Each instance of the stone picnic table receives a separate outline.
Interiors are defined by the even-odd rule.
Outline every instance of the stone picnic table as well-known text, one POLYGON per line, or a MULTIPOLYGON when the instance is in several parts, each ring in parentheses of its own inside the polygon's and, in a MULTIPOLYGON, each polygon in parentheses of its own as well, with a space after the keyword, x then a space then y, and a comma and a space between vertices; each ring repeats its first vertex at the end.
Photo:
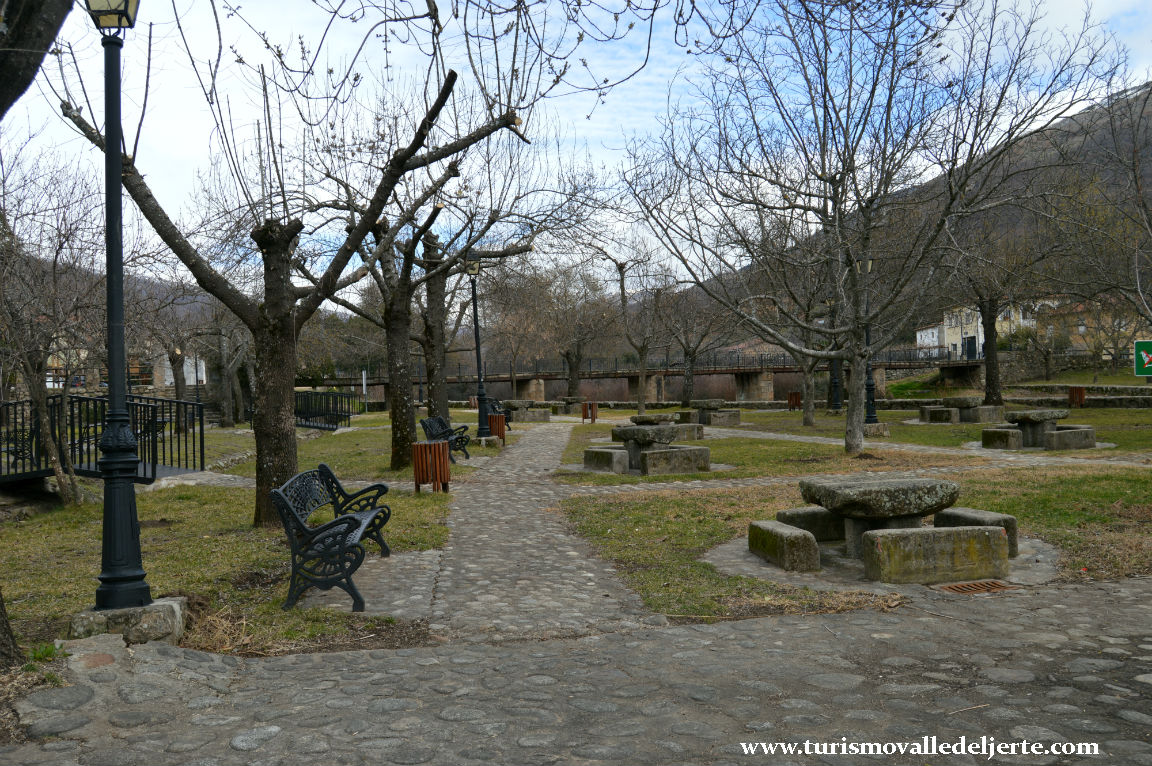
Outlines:
POLYGON ((863 533, 871 530, 913 528, 921 526, 921 518, 954 505, 959 496, 959 486, 953 482, 926 478, 894 478, 882 477, 870 478, 831 477, 800 480, 799 485, 803 500, 818 505, 843 518, 847 555, 861 557, 863 533))
POLYGON ((630 417, 633 425, 614 427, 611 432, 613 438, 623 442, 628 453, 630 469, 640 469, 640 453, 657 445, 669 445, 675 440, 679 432, 677 427, 673 422, 674 416, 667 414, 649 414, 630 417))
POLYGON ((1069 416, 1069 409, 1043 409, 1012 412, 1007 413, 1006 420, 1016 425, 1021 430, 1023 447, 1045 447, 1045 432, 1056 429, 1055 421, 1064 419, 1069 416))

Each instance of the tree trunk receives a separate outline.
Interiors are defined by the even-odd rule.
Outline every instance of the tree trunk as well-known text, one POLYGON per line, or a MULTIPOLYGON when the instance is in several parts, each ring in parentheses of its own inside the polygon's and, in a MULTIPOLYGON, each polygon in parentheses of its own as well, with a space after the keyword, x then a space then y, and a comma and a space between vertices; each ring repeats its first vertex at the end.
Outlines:
POLYGON ((2 590, 0 588, 0 670, 2 670, 21 665, 25 662, 25 658, 16 641, 7 615, 2 590))
POLYGON ((983 346, 985 362, 985 395, 983 403, 987 405, 1003 405, 1003 401, 997 343, 997 328, 996 323, 998 312, 998 302, 991 298, 981 298, 978 303, 984 337, 983 346))
POLYGON ((218 350, 219 354, 219 387, 221 418, 220 424, 222 428, 235 428, 235 405, 233 395, 233 370, 228 361, 229 354, 226 337, 222 332, 219 336, 218 350))
POLYGON ((865 375, 867 354, 862 343, 857 346, 862 349, 853 355, 847 389, 849 393, 846 414, 845 451, 847 455, 856 455, 862 452, 863 446, 863 428, 865 416, 866 402, 865 375))
POLYGON ((62 503, 69 505, 79 501, 79 487, 73 472, 71 476, 61 460, 55 431, 49 413, 46 383, 46 356, 40 354, 35 359, 22 354, 21 360, 31 403, 33 427, 37 431, 35 442, 37 449, 41 450, 57 482, 57 491, 62 503))
POLYGON ((638 375, 638 394, 637 398, 638 404, 638 414, 642 415, 646 413, 646 401, 648 374, 646 362, 646 349, 645 353, 640 356, 638 375))
POLYGON ((270 492, 288 481, 297 471, 297 446, 295 430, 294 386, 297 360, 294 318, 289 314, 273 322, 269 316, 268 323, 253 335, 255 357, 254 402, 253 428, 256 446, 256 502, 253 522, 255 526, 272 526, 280 524, 279 518, 271 504, 270 492))
POLYGON ((391 469, 399 470, 411 465, 411 446, 416 441, 415 424, 415 410, 412 398, 412 385, 409 355, 411 316, 410 310, 411 295, 398 289, 390 297, 386 312, 386 339, 391 429, 391 469))
POLYGON ((697 358, 696 353, 685 350, 684 361, 684 371, 682 385, 681 406, 686 409, 690 407, 690 403, 694 396, 694 375, 697 358))
MULTIPOLYGON (((448 273, 444 272, 429 277, 425 285, 426 301, 424 318, 426 343, 424 347, 425 365, 427 373, 429 416, 439 415, 449 421, 448 393, 446 379, 446 347, 445 328, 447 320, 446 289, 448 273)), ((434 271, 442 262, 439 256, 438 239, 429 235, 424 241, 424 251, 427 271, 434 271)))
POLYGON ((567 396, 571 397, 575 397, 579 396, 580 381, 580 369, 583 357, 581 345, 578 345, 571 349, 563 350, 562 357, 568 365, 567 396))
POLYGON ((186 356, 182 351, 178 350, 174 347, 170 347, 167 351, 167 355, 173 378, 174 398, 181 401, 187 400, 187 384, 185 376, 184 368, 186 356))
POLYGON ((12 107, 36 77, 46 52, 50 49, 65 19, 72 7, 72 0, 10 0, 0 5, 4 23, 0 25, 0 70, 5 74, 0 80, 0 119, 12 107))
POLYGON ((803 415, 802 426, 811 427, 816 426, 815 417, 815 387, 816 379, 815 374, 816 360, 805 360, 801 367, 802 371, 802 411, 803 415))

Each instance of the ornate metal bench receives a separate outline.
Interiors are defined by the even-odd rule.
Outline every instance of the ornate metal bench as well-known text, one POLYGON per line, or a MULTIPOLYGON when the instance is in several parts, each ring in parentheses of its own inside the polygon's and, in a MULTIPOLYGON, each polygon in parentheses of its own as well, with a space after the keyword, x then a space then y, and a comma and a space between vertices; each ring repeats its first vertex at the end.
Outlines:
POLYGON ((27 461, 32 459, 36 451, 36 435, 32 429, 17 428, 7 432, 7 442, 3 451, 8 455, 9 466, 14 466, 22 461, 27 461))
POLYGON ((511 424, 511 416, 510 412, 498 399, 490 398, 488 401, 488 411, 490 414, 501 415, 505 416, 505 428, 508 430, 512 430, 511 424))
POLYGON ((434 416, 419 421, 428 441, 448 441, 450 448, 449 456, 452 463, 456 462, 450 453, 454 451, 462 451, 466 460, 471 458, 466 448, 470 441, 470 436, 466 433, 468 429, 467 425, 454 428, 441 416, 434 416))
POLYGON ((291 546, 292 570, 288 596, 282 608, 290 609, 308 587, 316 587, 322 590, 339 587, 352 596, 354 613, 364 611, 364 600, 350 578, 366 557, 362 540, 369 537, 380 546, 382 557, 391 553, 380 532, 391 516, 390 508, 379 501, 389 488, 383 484, 374 484, 356 493, 347 493, 327 465, 320 463, 319 468, 299 473, 279 488, 271 491, 271 500, 281 519, 291 546), (308 524, 309 517, 319 508, 328 505, 333 508, 335 519, 313 527, 308 524))

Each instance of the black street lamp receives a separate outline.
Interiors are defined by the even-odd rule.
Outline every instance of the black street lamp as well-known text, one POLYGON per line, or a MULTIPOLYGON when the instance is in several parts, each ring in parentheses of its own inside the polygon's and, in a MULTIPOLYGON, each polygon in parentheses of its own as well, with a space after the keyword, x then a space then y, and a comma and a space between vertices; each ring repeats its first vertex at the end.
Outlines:
POLYGON ((478 317, 477 280, 481 267, 481 257, 477 254, 469 254, 466 259, 465 270, 469 277, 471 285, 474 337, 476 352, 477 380, 478 418, 477 439, 490 438, 491 433, 488 421, 488 400, 483 379, 483 372, 479 321, 478 317))
POLYGON ((104 488, 102 547, 102 569, 96 594, 96 610, 146 606, 152 601, 142 564, 134 483, 138 468, 137 443, 131 427, 126 397, 127 373, 124 332, 122 228, 122 154, 120 55, 123 31, 134 26, 139 0, 86 0, 87 8, 102 35, 105 73, 105 123, 106 217, 108 398, 105 425, 99 444, 102 456, 99 462, 103 474, 104 488))

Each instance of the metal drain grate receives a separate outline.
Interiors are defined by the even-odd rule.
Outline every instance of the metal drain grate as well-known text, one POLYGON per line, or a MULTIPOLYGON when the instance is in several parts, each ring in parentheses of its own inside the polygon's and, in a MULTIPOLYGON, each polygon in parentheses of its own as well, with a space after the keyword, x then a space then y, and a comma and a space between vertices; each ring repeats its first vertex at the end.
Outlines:
POLYGON ((989 593, 1013 589, 1017 586, 1012 586, 996 580, 988 580, 984 581, 980 581, 939 586, 939 590, 964 595, 972 595, 984 593, 989 593))

